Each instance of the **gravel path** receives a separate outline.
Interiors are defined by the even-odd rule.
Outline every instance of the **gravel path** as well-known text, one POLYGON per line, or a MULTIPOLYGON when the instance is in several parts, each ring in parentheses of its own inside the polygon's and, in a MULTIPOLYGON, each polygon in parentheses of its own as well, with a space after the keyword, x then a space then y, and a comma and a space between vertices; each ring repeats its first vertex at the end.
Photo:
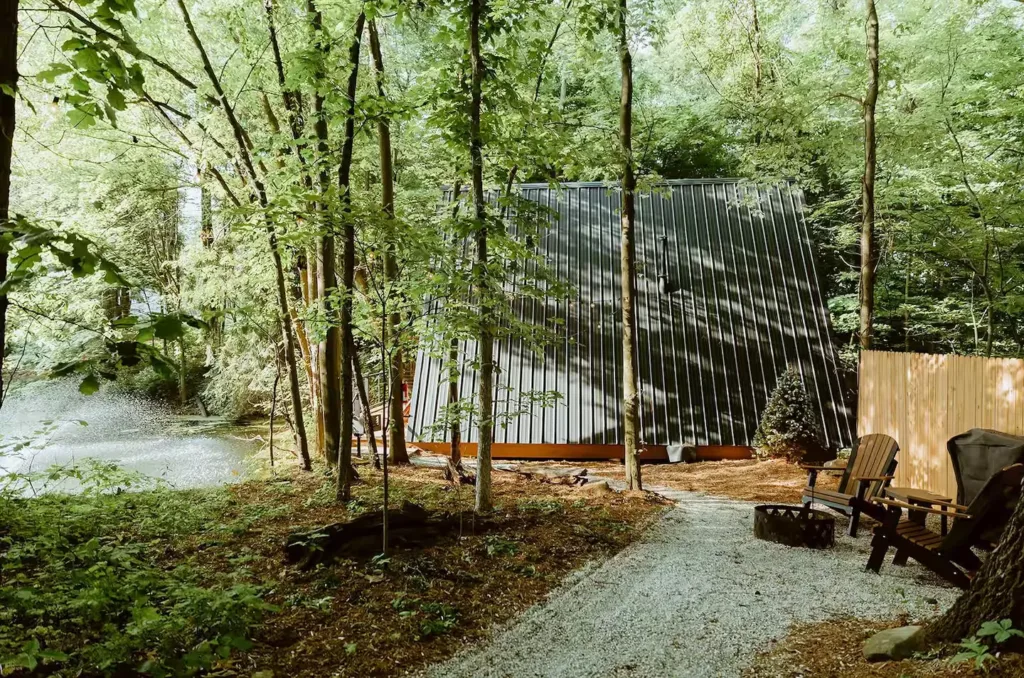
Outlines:
MULTIPOLYGON (((928 615, 951 604, 957 594, 912 561, 906 568, 895 568, 887 562, 880 576, 864 571, 870 540, 866 529, 857 540, 838 536, 835 549, 823 551, 784 547, 752 538, 752 504, 671 490, 660 491, 678 502, 640 541, 604 563, 578 571, 543 603, 535 606, 481 647, 473 648, 431 669, 428 676, 490 678, 625 676, 737 677, 757 653, 785 634, 791 623, 849 615, 870 618, 890 618, 907 611, 912 617, 928 615)), ((837 534, 846 524, 840 517, 836 525, 837 534)))

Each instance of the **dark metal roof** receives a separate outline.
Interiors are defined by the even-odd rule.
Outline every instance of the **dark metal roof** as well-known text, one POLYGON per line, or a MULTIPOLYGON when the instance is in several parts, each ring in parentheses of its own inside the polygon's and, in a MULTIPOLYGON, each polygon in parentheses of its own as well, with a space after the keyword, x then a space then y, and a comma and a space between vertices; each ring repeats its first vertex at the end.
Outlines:
MULTIPOLYGON (((787 186, 756 186, 740 180, 671 181, 637 197, 637 306, 641 436, 645 444, 750 445, 769 394, 788 363, 798 366, 819 412, 829 445, 850 445, 852 434, 851 412, 845 401, 809 236, 802 214, 802 193, 787 186)), ((554 328, 560 339, 538 354, 509 338, 496 342, 496 415, 508 424, 495 430, 496 443, 622 444, 619 240, 619 187, 600 183, 575 183, 552 187, 538 183, 521 186, 522 196, 558 213, 537 244, 552 271, 574 288, 571 297, 517 302, 518 318, 554 328), (516 411, 520 391, 558 391, 562 397, 551 406, 527 405, 525 414, 507 417, 516 411)), ((443 440, 430 429, 448 398, 442 361, 420 349, 412 397, 410 427, 418 440, 443 440)), ((462 342, 460 396, 475 394, 477 373, 471 367, 477 351, 474 342, 462 342)), ((476 428, 470 421, 463 432, 464 441, 476 441, 476 428)))

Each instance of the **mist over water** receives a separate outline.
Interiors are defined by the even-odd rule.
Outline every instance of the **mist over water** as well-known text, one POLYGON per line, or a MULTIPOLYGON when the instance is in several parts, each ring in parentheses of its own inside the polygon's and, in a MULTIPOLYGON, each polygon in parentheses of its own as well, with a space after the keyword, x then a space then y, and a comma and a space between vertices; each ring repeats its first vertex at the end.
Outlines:
POLYGON ((121 393, 108 386, 89 396, 81 394, 75 380, 55 380, 30 383, 12 390, 0 411, 0 443, 17 437, 32 436, 49 420, 55 429, 44 436, 46 443, 42 449, 23 450, 17 457, 0 458, 0 474, 13 471, 43 470, 53 464, 65 465, 89 457, 116 463, 126 469, 163 479, 173 487, 203 487, 239 481, 246 475, 249 457, 258 449, 258 443, 244 439, 219 420, 177 416, 162 403, 145 397, 121 393))

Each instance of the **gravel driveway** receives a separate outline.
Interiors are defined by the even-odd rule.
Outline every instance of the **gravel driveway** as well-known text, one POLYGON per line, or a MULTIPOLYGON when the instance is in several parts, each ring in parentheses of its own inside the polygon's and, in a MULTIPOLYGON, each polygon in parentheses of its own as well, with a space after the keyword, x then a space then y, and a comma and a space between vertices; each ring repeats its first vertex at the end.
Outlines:
MULTIPOLYGON (((757 653, 784 635, 791 623, 848 615, 870 618, 889 618, 906 611, 913 617, 931 614, 950 605, 957 595, 914 562, 900 569, 887 562, 880 575, 864 572, 870 540, 868 529, 856 540, 841 535, 831 552, 789 548, 752 538, 753 504, 669 490, 660 492, 679 502, 640 541, 602 564, 580 570, 551 595, 487 642, 431 669, 428 676, 488 678, 623 676, 737 677, 757 653)), ((845 527, 845 520, 837 518, 837 534, 845 527)))

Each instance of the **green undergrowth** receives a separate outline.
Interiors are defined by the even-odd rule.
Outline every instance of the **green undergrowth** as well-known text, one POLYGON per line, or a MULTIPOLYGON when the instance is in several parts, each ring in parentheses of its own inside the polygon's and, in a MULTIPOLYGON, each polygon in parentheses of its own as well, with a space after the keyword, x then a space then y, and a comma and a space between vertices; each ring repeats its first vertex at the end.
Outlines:
POLYGON ((223 528, 220 518, 233 500, 225 488, 206 490, 85 493, 73 495, 51 494, 29 499, 0 496, 0 663, 3 675, 37 673, 68 675, 186 675, 206 671, 251 645, 248 632, 270 608, 244 565, 227 572, 213 572, 196 563, 196 551, 183 543, 186 538, 216 540, 223 528))

